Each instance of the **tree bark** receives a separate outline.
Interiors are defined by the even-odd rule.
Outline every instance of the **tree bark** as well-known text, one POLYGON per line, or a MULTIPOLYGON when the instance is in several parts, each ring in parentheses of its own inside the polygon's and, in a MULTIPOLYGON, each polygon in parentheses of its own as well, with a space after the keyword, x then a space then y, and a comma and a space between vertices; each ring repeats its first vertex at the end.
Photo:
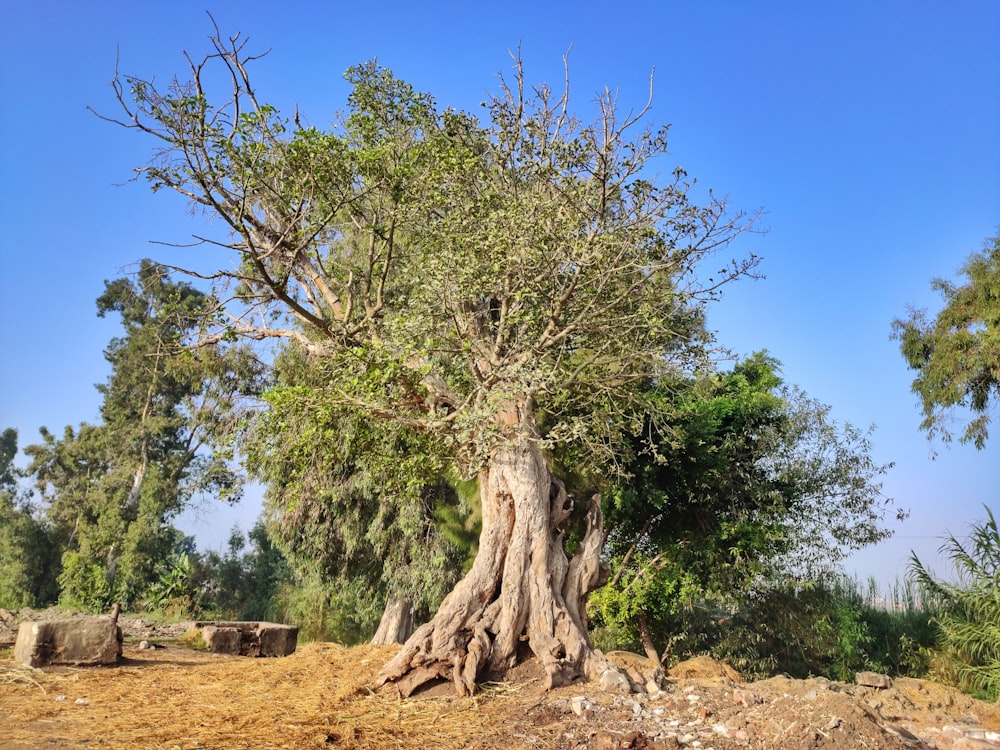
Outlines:
POLYGON ((483 519, 479 550, 472 568, 445 599, 433 620, 417 629, 396 657, 384 667, 377 679, 378 686, 394 683, 405 697, 430 680, 451 679, 459 696, 472 694, 480 676, 500 677, 526 656, 519 646, 525 642, 546 672, 545 688, 555 687, 579 678, 596 679, 614 666, 589 642, 586 624, 585 596, 608 579, 599 561, 604 539, 598 496, 590 503, 587 532, 572 561, 564 552, 562 527, 573 508, 560 481, 554 481, 533 434, 516 438, 509 446, 496 451, 480 479, 483 519))
POLYGON ((652 639, 649 629, 647 620, 643 612, 639 612, 636 616, 641 640, 645 652, 647 656, 656 666, 660 666, 661 663, 659 654, 652 639))
POLYGON ((371 643, 377 645, 403 644, 413 634, 414 626, 414 616, 412 603, 404 599, 396 597, 389 597, 378 627, 371 643))

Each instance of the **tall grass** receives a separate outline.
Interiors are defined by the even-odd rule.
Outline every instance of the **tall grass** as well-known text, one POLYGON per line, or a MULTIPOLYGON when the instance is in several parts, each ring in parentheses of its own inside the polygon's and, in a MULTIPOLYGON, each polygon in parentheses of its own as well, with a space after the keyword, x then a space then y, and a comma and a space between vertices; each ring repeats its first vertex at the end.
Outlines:
MULTIPOLYGON (((927 675, 933 661, 933 650, 937 640, 936 619, 939 613, 937 598, 926 595, 912 578, 894 582, 887 591, 880 589, 874 578, 869 578, 866 588, 858 597, 861 616, 866 625, 869 639, 867 651, 867 668, 895 675, 922 677, 927 675)), ((854 594, 860 592, 861 584, 853 579, 854 594)))
POLYGON ((985 507, 987 519, 972 526, 970 535, 962 542, 952 534, 945 535, 940 551, 949 557, 954 565, 957 581, 953 583, 934 578, 914 554, 911 559, 911 572, 923 592, 939 601, 941 610, 936 620, 942 657, 958 675, 959 685, 978 697, 995 701, 1000 693, 1000 564, 1000 530, 991 508, 985 507))

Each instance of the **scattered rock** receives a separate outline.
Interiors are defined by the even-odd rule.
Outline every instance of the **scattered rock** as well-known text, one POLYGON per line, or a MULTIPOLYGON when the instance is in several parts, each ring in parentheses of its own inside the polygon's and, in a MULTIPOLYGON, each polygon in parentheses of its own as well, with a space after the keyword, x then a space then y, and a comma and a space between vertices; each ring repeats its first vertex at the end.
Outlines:
POLYGON ((645 656, 625 651, 612 651, 606 654, 609 660, 624 671, 631 684, 633 692, 654 695, 662 690, 665 681, 665 677, 662 667, 656 662, 645 656))
POLYGON ((624 673, 613 669, 607 669, 601 676, 599 680, 599 687, 601 691, 619 694, 629 694, 632 690, 629 680, 624 673))
POLYGON ((584 716, 588 709, 592 709, 593 706, 587 698, 583 696, 575 696, 570 699, 570 709, 578 716, 584 716))
POLYGON ((879 689, 886 689, 892 687, 892 682, 891 678, 885 675, 873 672, 858 672, 855 677, 855 681, 857 685, 879 689))

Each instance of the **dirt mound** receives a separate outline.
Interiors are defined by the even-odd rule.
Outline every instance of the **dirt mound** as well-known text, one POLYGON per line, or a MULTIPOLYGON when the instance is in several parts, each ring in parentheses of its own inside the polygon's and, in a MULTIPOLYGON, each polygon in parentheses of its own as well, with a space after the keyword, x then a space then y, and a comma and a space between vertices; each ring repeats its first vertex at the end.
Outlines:
POLYGON ((742 676, 726 663, 718 661, 708 656, 699 656, 679 663, 668 671, 669 677, 677 679, 728 679, 735 683, 740 684, 745 682, 742 676))
POLYGON ((942 750, 1000 747, 1000 714, 995 707, 930 682, 902 679, 881 690, 827 681, 778 678, 742 685, 718 662, 698 660, 695 677, 670 676, 658 695, 608 695, 585 683, 542 692, 537 671, 522 668, 511 682, 486 684, 475 697, 458 699, 441 690, 403 701, 391 691, 371 692, 375 674, 394 652, 394 648, 346 647, 324 643, 305 644, 286 658, 258 659, 208 654, 168 641, 153 651, 126 641, 123 662, 116 667, 30 670, 0 656, 0 749, 60 748, 161 748, 229 750, 239 748, 346 748, 354 750, 393 748, 496 750, 555 748, 570 750, 758 749, 935 748, 942 750))

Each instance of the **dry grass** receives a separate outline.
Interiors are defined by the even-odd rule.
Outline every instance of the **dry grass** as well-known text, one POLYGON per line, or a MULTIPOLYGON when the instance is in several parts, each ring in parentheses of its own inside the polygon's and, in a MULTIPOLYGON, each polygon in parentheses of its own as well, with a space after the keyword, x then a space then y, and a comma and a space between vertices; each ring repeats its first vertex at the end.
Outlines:
MULTIPOLYGON (((778 678, 748 685, 753 700, 734 701, 735 680, 713 660, 691 660, 682 676, 672 676, 665 694, 646 707, 664 712, 637 725, 631 698, 600 693, 594 685, 573 685, 542 693, 538 667, 532 660, 515 667, 504 684, 486 684, 475 698, 455 698, 449 685, 436 687, 422 696, 401 700, 391 691, 371 692, 376 674, 397 648, 346 647, 325 643, 306 644, 290 657, 267 659, 215 655, 175 642, 153 652, 126 645, 123 661, 116 667, 31 669, 17 666, 0 652, 0 750, 37 750, 43 748, 149 750, 212 750, 337 748, 347 750, 574 750, 612 746, 596 737, 606 729, 623 734, 639 728, 650 738, 679 723, 681 732, 701 730, 700 741, 719 750, 746 750, 748 740, 722 739, 710 726, 731 721, 747 730, 750 747, 791 750, 861 747, 900 750, 909 746, 885 727, 898 722, 921 736, 938 737, 943 726, 972 721, 988 730, 1000 730, 1000 708, 925 681, 899 679, 893 688, 874 695, 871 690, 778 678), (593 712, 578 716, 569 706, 573 695, 583 695, 594 702, 593 712), (836 732, 828 730, 831 715, 842 719, 836 732), (789 735, 789 726, 806 727, 789 735)), ((618 654, 626 663, 642 657, 618 654)))
POLYGON ((153 651, 126 647, 122 664, 109 668, 33 670, 0 663, 0 748, 69 747, 186 750, 203 749, 335 747, 357 749, 420 748, 424 750, 466 748, 514 748, 509 739, 494 741, 495 727, 514 706, 510 696, 525 686, 488 687, 473 699, 400 700, 387 693, 371 693, 375 673, 391 656, 395 647, 379 649, 308 643, 286 659, 255 659, 207 654, 176 645, 153 651))

